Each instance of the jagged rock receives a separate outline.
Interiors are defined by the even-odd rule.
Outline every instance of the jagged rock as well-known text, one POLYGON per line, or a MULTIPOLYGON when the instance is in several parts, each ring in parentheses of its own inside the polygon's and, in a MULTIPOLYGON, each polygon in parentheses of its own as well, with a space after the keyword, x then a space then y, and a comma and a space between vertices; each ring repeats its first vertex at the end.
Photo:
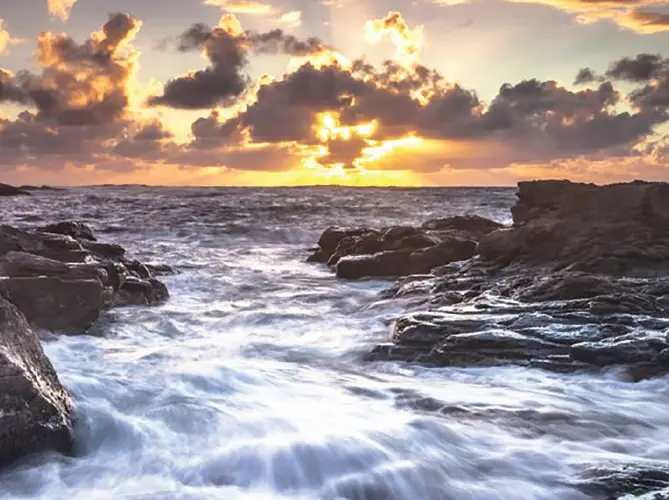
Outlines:
POLYGON ((43 329, 51 331, 72 334, 83 334, 98 318, 101 312, 112 303, 113 289, 105 286, 97 279, 66 280, 61 278, 51 277, 22 277, 20 278, 0 278, 0 295, 8 300, 16 306, 31 324, 43 329))
POLYGON ((45 257, 63 262, 84 262, 89 254, 82 247, 75 239, 64 235, 19 229, 3 224, 0 228, 0 256, 5 254, 10 251, 15 251, 29 253, 45 257))
POLYGON ((659 463, 655 465, 648 463, 646 464, 616 464, 592 466, 586 467, 579 477, 571 483, 593 498, 628 500, 628 499, 663 500, 669 499, 669 463, 659 463))
POLYGON ((65 221, 63 222, 55 223, 40 227, 39 231, 64 235, 69 236, 75 239, 82 240, 96 241, 96 238, 92 229, 84 223, 72 221, 65 221))
POLYGON ((566 269, 618 276, 635 276, 644 277, 662 275, 669 271, 669 184, 638 182, 600 186, 573 183, 568 181, 535 181, 519 183, 518 201, 512 209, 514 224, 512 228, 495 231, 483 237, 479 244, 481 258, 503 267, 513 263, 533 266, 542 265, 554 270, 566 269))
POLYGON ((105 269, 94 263, 66 263, 32 254, 23 252, 11 251, 0 257, 0 276, 13 277, 35 277, 39 276, 56 277, 61 277, 71 279, 97 279, 106 284, 108 281, 108 274, 105 269))
POLYGON ((11 196, 30 195, 30 193, 26 190, 9 185, 0 183, 0 196, 11 196))
MULTIPOLYGON (((106 308, 116 305, 140 304, 154 305, 169 297, 165 285, 154 278, 150 268, 135 260, 125 260, 125 249, 119 245, 93 241, 94 235, 88 226, 72 222, 63 222, 43 227, 40 231, 18 229, 8 226, 0 226, 0 294, 18 307, 32 325, 42 329, 71 334, 84 333, 106 308)), ((163 272, 172 270, 167 266, 153 268, 163 272)))
POLYGON ((31 453, 49 450, 68 452, 72 446, 73 407, 69 396, 61 385, 51 364, 43 351, 38 338, 16 307, 0 296, 0 464, 4 464, 31 453))

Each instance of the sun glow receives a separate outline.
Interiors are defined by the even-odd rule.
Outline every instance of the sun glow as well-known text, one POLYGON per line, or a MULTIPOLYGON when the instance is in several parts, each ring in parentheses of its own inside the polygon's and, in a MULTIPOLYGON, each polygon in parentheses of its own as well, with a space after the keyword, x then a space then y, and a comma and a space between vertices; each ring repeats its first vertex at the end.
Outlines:
POLYGON ((351 126, 342 126, 338 115, 328 112, 318 115, 317 135, 321 142, 326 143, 332 140, 341 139, 347 141, 351 140, 355 136, 366 138, 372 136, 377 127, 377 122, 373 121, 351 126))

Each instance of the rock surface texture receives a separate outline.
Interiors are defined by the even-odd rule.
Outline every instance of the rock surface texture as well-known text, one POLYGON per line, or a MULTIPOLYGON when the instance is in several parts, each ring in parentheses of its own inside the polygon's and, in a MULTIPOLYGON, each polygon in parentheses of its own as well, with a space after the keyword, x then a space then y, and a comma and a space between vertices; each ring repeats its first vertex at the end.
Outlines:
POLYGON ((21 456, 34 452, 52 449, 67 452, 72 444, 72 429, 73 419, 72 404, 68 395, 61 385, 51 364, 43 351, 37 334, 32 330, 23 316, 11 303, 0 296, 0 464, 5 464, 21 456))
POLYGON ((49 225, 33 230, 0 225, 0 295, 18 307, 32 325, 42 329, 69 334, 85 333, 107 307, 125 305, 152 305, 163 301, 169 296, 165 285, 156 279, 149 267, 125 257, 126 249, 116 244, 98 242, 91 228, 81 223, 68 221, 49 225))
POLYGON ((385 360, 417 362, 432 366, 485 366, 510 364, 530 366, 561 372, 615 368, 634 380, 669 374, 669 184, 640 182, 603 186, 557 181, 520 182, 517 202, 512 209, 513 225, 505 228, 491 221, 472 217, 444 219, 426 222, 421 228, 393 228, 401 243, 394 249, 386 248, 388 231, 327 229, 312 260, 329 263, 341 278, 358 278, 364 276, 403 276, 383 296, 402 300, 409 312, 396 320, 389 343, 376 346, 366 357, 371 361, 385 360), (475 242, 471 250, 453 240, 475 242), (434 252, 435 258, 416 258, 423 252, 434 252), (410 242, 425 242, 413 249, 410 242), (471 257, 467 262, 449 263, 471 257))
POLYGON ((422 227, 398 226, 381 229, 329 227, 320 237, 317 248, 308 260, 312 262, 326 263, 335 270, 338 277, 349 279, 355 279, 367 277, 395 277, 425 273, 438 266, 471 258, 476 254, 477 242, 482 236, 502 227, 499 223, 477 216, 460 216, 452 218, 428 221, 422 227))
POLYGON ((0 464, 7 463, 29 453, 48 450, 66 451, 72 447, 73 410, 70 398, 60 383, 52 366, 42 349, 36 329, 67 334, 84 334, 105 310, 118 305, 154 305, 168 298, 168 288, 153 275, 171 271, 166 265, 151 267, 125 257, 125 249, 118 245, 98 242, 91 228, 84 224, 75 222, 62 222, 35 229, 21 229, 9 226, 0 226, 0 464))

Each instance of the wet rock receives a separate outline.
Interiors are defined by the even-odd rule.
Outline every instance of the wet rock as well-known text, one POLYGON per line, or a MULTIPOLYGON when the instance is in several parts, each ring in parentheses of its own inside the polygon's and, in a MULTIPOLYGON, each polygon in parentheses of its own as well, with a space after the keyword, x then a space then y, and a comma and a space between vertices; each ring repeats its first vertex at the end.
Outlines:
MULTIPOLYGON (((70 334, 83 334, 96 320, 105 309, 117 305, 153 305, 166 300, 168 295, 167 289, 163 283, 155 279, 152 270, 137 260, 125 259, 125 249, 119 245, 93 241, 94 235, 88 226, 74 222, 63 222, 42 227, 39 231, 19 229, 8 226, 0 226, 0 294, 18 307, 32 325, 42 329, 70 334)), ((154 267, 155 272, 170 272, 169 266, 154 267)))
POLYGON ((102 259, 119 260, 123 258, 126 252, 124 248, 117 244, 102 243, 83 240, 81 243, 83 248, 95 256, 102 259))
POLYGON ((476 243, 472 241, 455 239, 450 239, 435 246, 418 250, 411 248, 403 248, 399 250, 385 251, 368 255, 357 255, 340 258, 336 264, 335 269, 338 278, 357 279, 365 277, 396 277, 427 273, 433 268, 444 264, 469 258, 475 253, 476 243))
POLYGON ((336 227, 329 228, 321 235, 317 247, 308 259, 309 262, 324 262, 334 269, 339 277, 353 279, 364 277, 394 277, 429 272, 433 269, 453 262, 468 259, 476 254, 477 240, 483 235, 502 227, 496 222, 477 216, 460 216, 446 219, 437 219, 426 222, 422 227, 404 226, 394 226, 379 230, 364 228, 345 229, 336 227))
POLYGON ((20 278, 0 278, 0 295, 16 306, 31 324, 39 328, 51 331, 72 334, 83 334, 98 318, 103 310, 111 304, 114 289, 104 286, 98 279, 89 279, 69 280, 53 277, 22 277, 20 278))
POLYGON ((3 225, 0 228, 0 256, 5 254, 10 251, 16 251, 34 254, 63 262, 84 262, 88 254, 77 241, 68 236, 14 228, 14 227, 3 225))
POLYGON ((30 195, 30 193, 26 190, 9 185, 0 183, 0 196, 11 196, 30 195))
POLYGON ((639 182, 601 186, 574 183, 567 181, 535 181, 519 183, 518 201, 512 209, 514 224, 512 228, 499 230, 486 235, 480 240, 479 249, 482 258, 503 267, 510 264, 545 265, 553 270, 568 269, 617 276, 635 276, 644 277, 661 275, 669 271, 669 184, 639 182))
POLYGON ((594 498, 613 499, 643 498, 649 500, 663 500, 668 498, 669 480, 669 465, 660 463, 656 465, 650 464, 613 464, 587 467, 582 473, 572 484, 576 486, 586 494, 594 498))
POLYGON ((145 266, 149 271, 151 275, 155 277, 158 276, 167 276, 176 274, 175 269, 170 266, 166 264, 145 264, 145 266))
POLYGON ((154 279, 141 279, 134 277, 128 277, 121 287, 114 299, 114 303, 118 306, 133 305, 155 305, 165 301, 169 296, 167 288, 162 282, 154 279))
POLYGON ((309 256, 308 262, 319 262, 326 263, 332 256, 343 239, 347 237, 354 238, 373 232, 365 228, 343 228, 334 226, 325 230, 319 239, 317 248, 313 255, 309 256))
POLYGON ((433 219, 426 222, 421 226, 424 229, 442 231, 452 231, 466 234, 468 238, 477 239, 496 230, 500 229, 505 226, 499 223, 477 215, 465 215, 439 219, 433 219))
POLYGON ((39 231, 64 235, 69 236, 75 239, 82 240, 96 241, 96 238, 92 229, 84 223, 72 221, 64 221, 40 227, 39 231))
POLYGON ((13 277, 35 277, 39 276, 56 277, 61 277, 71 279, 97 279, 104 283, 108 283, 108 274, 105 269, 94 263, 66 263, 59 261, 24 252, 19 252, 11 251, 0 257, 0 276, 13 277))
POLYGON ((62 386, 50 362, 43 351, 38 338, 19 311, 5 299, 0 296, 0 464, 6 464, 27 454, 49 450, 68 452, 72 446, 73 410, 71 400, 62 386))

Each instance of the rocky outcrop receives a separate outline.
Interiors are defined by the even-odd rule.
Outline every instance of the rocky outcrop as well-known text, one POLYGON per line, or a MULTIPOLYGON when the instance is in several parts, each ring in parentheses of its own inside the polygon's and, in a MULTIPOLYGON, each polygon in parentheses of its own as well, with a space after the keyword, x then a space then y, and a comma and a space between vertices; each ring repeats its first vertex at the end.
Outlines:
POLYGON ((98 242, 90 227, 78 222, 62 222, 32 230, 0 225, 0 465, 30 453, 48 450, 68 451, 72 445, 72 404, 42 349, 34 328, 69 334, 85 333, 105 309, 116 306, 157 304, 168 298, 166 285, 154 278, 154 273, 169 273, 171 269, 164 265, 153 267, 125 258, 125 248, 115 244, 98 242))
POLYGON ((420 228, 397 227, 383 230, 331 228, 324 233, 312 260, 329 263, 340 277, 383 276, 402 277, 383 297, 401 299, 410 312, 397 319, 388 343, 378 345, 366 356, 369 361, 385 360, 408 361, 434 366, 483 366, 513 364, 564 372, 587 370, 616 369, 635 380, 669 373, 669 184, 640 182, 603 186, 557 181, 519 183, 518 201, 512 209, 513 225, 507 228, 486 219, 468 216, 428 221, 420 228))
POLYGON ((0 183, 0 197, 5 196, 12 196, 31 195, 27 190, 9 185, 0 183))
POLYGON ((468 259, 475 255, 478 238, 501 227, 499 223, 477 216, 460 216, 447 219, 438 219, 426 222, 422 227, 396 226, 382 229, 356 228, 348 229, 330 226, 321 236, 316 249, 307 261, 326 263, 335 270, 338 277, 349 279, 357 279, 365 277, 396 277, 429 272, 433 268, 454 262, 468 259))
POLYGON ((72 434, 73 414, 71 400, 59 381, 54 369, 43 351, 36 333, 30 328, 26 320, 14 305, 0 296, 0 464, 4 464, 30 453, 48 450, 67 452, 72 447, 72 434))
POLYGON ((20 229, 8 226, 0 226, 0 295, 16 305, 31 324, 37 328, 69 334, 85 333, 105 309, 113 306, 130 305, 150 305, 160 303, 169 296, 164 284, 156 279, 151 268, 135 260, 126 259, 126 249, 116 244, 98 242, 91 228, 84 224, 76 222, 61 222, 42 227, 37 230, 20 229))
POLYGON ((587 184, 577 184, 567 181, 536 181, 519 183, 518 201, 512 209, 514 224, 511 228, 491 233, 481 239, 479 248, 481 259, 502 267, 512 264, 536 266, 541 265, 553 270, 577 270, 617 276, 654 276, 666 274, 669 269, 669 184, 640 182, 602 186, 587 184))

